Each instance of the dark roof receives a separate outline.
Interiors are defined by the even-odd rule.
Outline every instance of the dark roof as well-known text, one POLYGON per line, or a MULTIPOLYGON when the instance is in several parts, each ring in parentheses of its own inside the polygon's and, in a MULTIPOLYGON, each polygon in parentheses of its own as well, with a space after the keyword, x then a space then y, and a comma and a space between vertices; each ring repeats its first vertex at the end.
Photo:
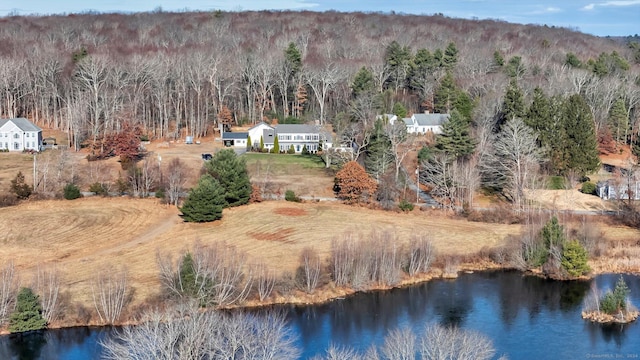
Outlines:
POLYGON ((444 114, 430 113, 428 114, 414 114, 414 118, 419 126, 431 126, 442 125, 449 119, 449 114, 444 114))
POLYGON ((300 134, 319 133, 318 127, 312 125, 300 124, 279 124, 275 126, 277 134, 282 134, 295 133, 300 134))
POLYGON ((248 137, 248 132, 223 132, 222 135, 222 139, 247 139, 248 137))
POLYGON ((43 130, 25 118, 14 118, 12 119, 0 119, 0 127, 4 126, 4 125, 10 121, 16 125, 20 130, 25 131, 41 131, 43 130))

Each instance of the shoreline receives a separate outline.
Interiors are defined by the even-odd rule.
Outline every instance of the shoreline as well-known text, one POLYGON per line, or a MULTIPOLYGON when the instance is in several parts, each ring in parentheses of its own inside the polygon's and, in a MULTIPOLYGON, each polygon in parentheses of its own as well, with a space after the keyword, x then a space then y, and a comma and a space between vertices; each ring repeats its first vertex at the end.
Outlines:
MULTIPOLYGON (((577 278, 560 280, 551 278, 538 271, 528 270, 524 271, 485 260, 476 262, 460 264, 456 273, 445 273, 441 268, 434 268, 430 272, 411 277, 405 274, 398 284, 391 286, 372 286, 366 289, 357 290, 343 287, 338 288, 329 283, 310 294, 297 290, 292 295, 277 295, 267 301, 249 300, 241 304, 217 308, 219 310, 246 309, 256 309, 278 305, 303 306, 319 305, 346 298, 359 293, 369 293, 404 288, 428 282, 436 279, 453 280, 457 279, 461 273, 466 273, 496 271, 516 271, 525 276, 535 276, 547 278, 557 281, 588 281, 599 275, 610 274, 623 274, 640 275, 640 269, 616 269, 619 271, 610 271, 597 267, 588 275, 577 278)), ((56 321, 43 330, 52 330, 82 327, 96 328, 128 326, 140 323, 134 319, 125 319, 113 324, 102 324, 91 322, 84 324, 56 321)), ((0 336, 11 335, 6 328, 0 331, 0 336)))

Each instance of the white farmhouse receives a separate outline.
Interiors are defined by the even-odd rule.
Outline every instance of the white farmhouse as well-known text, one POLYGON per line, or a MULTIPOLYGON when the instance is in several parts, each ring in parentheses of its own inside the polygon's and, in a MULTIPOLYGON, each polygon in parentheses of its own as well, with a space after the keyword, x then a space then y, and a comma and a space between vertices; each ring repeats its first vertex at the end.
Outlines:
MULTIPOLYGON (((426 113, 413 114, 411 117, 401 119, 407 127, 407 133, 414 134, 425 134, 429 133, 438 134, 442 133, 442 126, 449 118, 449 114, 439 114, 426 112, 426 113)), ((390 124, 394 124, 399 118, 393 114, 386 114, 384 115, 379 115, 378 118, 386 117, 390 124)))
POLYGON ((248 132, 253 148, 260 148, 261 139, 265 149, 270 150, 273 148, 275 139, 277 136, 279 145, 281 151, 286 152, 293 146, 295 153, 301 153, 305 147, 309 152, 314 153, 320 150, 332 148, 332 137, 330 133, 317 126, 302 124, 280 124, 271 126, 263 122, 249 129, 248 132))
POLYGON ((0 119, 0 149, 11 151, 22 151, 27 150, 40 151, 42 147, 42 129, 37 126, 25 118, 14 118, 12 119, 0 119))

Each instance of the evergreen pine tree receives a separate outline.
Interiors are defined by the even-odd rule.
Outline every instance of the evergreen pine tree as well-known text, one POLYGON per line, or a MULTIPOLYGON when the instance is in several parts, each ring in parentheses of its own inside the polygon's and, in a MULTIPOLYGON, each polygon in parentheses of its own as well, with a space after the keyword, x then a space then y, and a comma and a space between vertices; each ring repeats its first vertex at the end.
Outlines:
POLYGON ((399 102, 396 102, 393 107, 393 114, 397 116, 400 119, 402 119, 406 117, 407 115, 407 111, 403 104, 399 102))
POLYGON ((494 61, 494 66, 499 68, 503 67, 505 62, 504 59, 504 58, 499 50, 496 50, 493 55, 494 61))
POLYGON ((226 203, 226 207, 232 207, 247 204, 251 193, 251 185, 250 180, 244 159, 237 156, 234 150, 230 149, 226 149, 218 152, 213 156, 212 160, 205 163, 205 169, 207 173, 217 180, 223 189, 224 198, 226 203))
POLYGON ((442 133, 437 136, 436 141, 436 149, 456 158, 467 156, 475 151, 475 144, 470 133, 470 125, 468 121, 462 117, 460 113, 456 110, 453 110, 448 121, 443 124, 442 129, 442 133))
POLYGON ((247 151, 249 151, 253 149, 253 147, 252 140, 250 136, 249 135, 247 139, 247 143, 246 147, 247 151))
POLYGON ((265 147, 264 146, 264 140, 262 135, 260 138, 260 143, 259 148, 260 146, 260 151, 263 152, 265 147))
POLYGON ((276 136, 274 140, 274 143, 273 147, 270 152, 275 154, 279 154, 280 153, 280 149, 278 136, 276 136))
POLYGON ((30 288, 22 287, 17 296, 17 301, 15 311, 10 315, 9 324, 9 331, 12 333, 16 333, 44 329, 47 324, 46 320, 42 317, 42 309, 39 298, 30 288))
POLYGON ((619 144, 624 144, 626 141, 626 137, 629 126, 629 119, 626 108, 625 103, 623 99, 617 99, 610 110, 608 120, 610 129, 615 141, 619 144))
POLYGON ((222 218, 222 212, 225 205, 224 189, 217 180, 208 174, 204 174, 199 180, 197 185, 190 191, 188 196, 183 205, 180 209, 182 218, 187 222, 211 222, 222 218))
POLYGON ((523 118, 525 114, 524 96, 515 79, 512 79, 510 82, 505 94, 503 101, 502 113, 504 122, 512 120, 515 118, 523 118))
POLYGON ((389 170, 390 170, 394 161, 394 157, 391 148, 391 144, 384 131, 384 119, 379 119, 375 122, 373 134, 371 136, 369 145, 366 150, 365 167, 367 172, 377 181, 389 170))
POLYGON ((564 154, 568 157, 567 168, 574 171, 579 175, 583 175, 595 171, 599 165, 599 161, 596 135, 595 133, 593 116, 589 107, 581 95, 576 94, 569 97, 565 103, 563 114, 563 119, 565 123, 566 139, 564 154))
POLYGON ((444 68, 450 71, 454 68, 457 63, 458 57, 458 50, 456 47, 455 43, 451 42, 450 42, 444 52, 443 60, 443 64, 444 68))
POLYGON ((590 268, 587 263, 588 261, 588 252, 577 240, 573 240, 566 243, 563 250, 561 262, 562 267, 566 270, 569 275, 575 277, 583 275, 590 271, 590 268))
POLYGON ((435 112, 440 113, 450 113, 453 108, 454 101, 457 95, 457 91, 453 76, 451 72, 447 72, 441 81, 439 85, 434 94, 435 99, 434 108, 435 112))
POLYGON ((374 79, 373 75, 370 70, 363 66, 358 72, 355 77, 351 86, 353 96, 356 97, 363 93, 373 91, 374 87, 374 79))
POLYGON ((394 39, 387 48, 385 54, 385 63, 389 70, 390 75, 387 81, 396 90, 403 87, 405 83, 407 74, 409 70, 409 64, 411 57, 411 50, 406 46, 402 46, 394 39))

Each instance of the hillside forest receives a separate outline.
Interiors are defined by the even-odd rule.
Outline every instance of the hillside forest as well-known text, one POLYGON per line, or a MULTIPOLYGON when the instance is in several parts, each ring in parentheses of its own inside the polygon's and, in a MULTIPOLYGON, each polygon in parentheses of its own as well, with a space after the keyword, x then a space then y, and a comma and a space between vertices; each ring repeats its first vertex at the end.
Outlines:
MULTIPOLYGON (((463 20, 439 16, 369 13, 307 12, 209 12, 171 13, 161 12, 133 14, 78 14, 50 16, 12 16, 0 18, 0 117, 26 117, 42 127, 68 132, 70 147, 75 150, 132 128, 150 139, 176 140, 188 135, 197 138, 210 135, 218 126, 251 125, 261 121, 285 123, 313 123, 333 129, 338 143, 352 145, 367 172, 380 183, 397 183, 403 176, 401 164, 410 150, 419 149, 421 182, 431 184, 432 192, 449 204, 472 204, 474 193, 481 188, 500 193, 520 207, 526 190, 544 174, 579 179, 599 168, 598 154, 619 152, 624 146, 640 150, 640 46, 637 42, 591 36, 572 29, 545 26, 512 24, 495 20, 463 20), (450 113, 442 135, 417 140, 377 115, 393 114, 404 117, 423 112, 450 113)), ((392 190, 379 185, 377 197, 380 202, 398 197, 392 190)))

